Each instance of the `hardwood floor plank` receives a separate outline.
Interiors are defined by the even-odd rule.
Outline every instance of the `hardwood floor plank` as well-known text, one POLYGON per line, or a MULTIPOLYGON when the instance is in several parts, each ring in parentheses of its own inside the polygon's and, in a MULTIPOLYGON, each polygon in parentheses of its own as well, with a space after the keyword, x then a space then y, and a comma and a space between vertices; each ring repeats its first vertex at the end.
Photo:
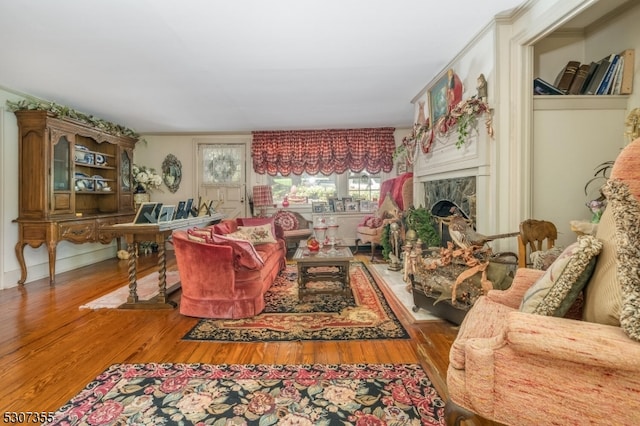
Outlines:
MULTIPOLYGON (((110 365, 118 363, 178 362, 270 364, 359 363, 425 363, 422 352, 427 351, 435 374, 446 373, 449 349, 458 329, 443 320, 412 325, 393 303, 389 303, 409 332, 411 339, 336 341, 310 341, 242 343, 186 341, 181 338, 197 323, 197 319, 181 315, 178 309, 150 311, 107 309, 96 310, 80 309, 82 305, 127 284, 128 269, 126 261, 111 259, 93 265, 58 274, 55 287, 49 286, 48 278, 28 283, 24 286, 0 291, 0 383, 0 407, 5 411, 52 411, 59 408, 110 365)), ((138 277, 156 272, 156 259, 153 255, 139 258, 138 277)), ((168 270, 175 269, 175 257, 168 253, 168 270)), ((431 378, 438 386, 442 387, 443 378, 431 378)), ((368 256, 358 256, 357 260, 368 262, 368 256)), ((170 297, 179 302, 179 291, 170 297)))

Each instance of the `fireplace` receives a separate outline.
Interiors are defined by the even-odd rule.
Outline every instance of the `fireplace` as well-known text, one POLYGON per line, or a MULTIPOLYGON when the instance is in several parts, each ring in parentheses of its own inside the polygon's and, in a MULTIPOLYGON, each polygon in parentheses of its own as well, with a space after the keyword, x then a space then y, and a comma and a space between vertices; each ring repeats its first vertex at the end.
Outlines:
POLYGON ((476 214, 476 180, 475 176, 469 176, 467 177, 435 180, 423 182, 425 198, 425 206, 438 221, 438 228, 441 238, 441 245, 446 246, 448 241, 451 241, 447 225, 440 220, 449 216, 456 210, 466 219, 468 218, 475 230, 476 214))

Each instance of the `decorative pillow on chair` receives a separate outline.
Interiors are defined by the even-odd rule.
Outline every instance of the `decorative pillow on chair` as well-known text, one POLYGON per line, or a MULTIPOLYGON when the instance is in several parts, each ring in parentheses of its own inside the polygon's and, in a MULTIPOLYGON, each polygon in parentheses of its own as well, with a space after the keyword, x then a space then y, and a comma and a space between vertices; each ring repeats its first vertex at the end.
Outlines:
POLYGON ((275 224, 279 225, 283 231, 289 231, 293 230, 298 229, 299 225, 298 218, 292 212, 281 210, 276 213, 274 217, 275 224))
POLYGON ((277 242, 272 232, 271 225, 266 223, 265 225, 255 226, 239 226, 238 231, 248 236, 250 241, 254 244, 275 243, 277 242))
POLYGON ((578 241, 566 248, 547 270, 543 276, 526 292, 520 307, 520 311, 537 314, 560 317, 564 316, 576 299, 588 281, 595 267, 596 259, 602 248, 602 244, 596 237, 586 235, 578 237, 578 241))
POLYGON ((264 266, 264 262, 260 255, 259 255, 250 241, 241 240, 220 235, 214 234, 211 239, 214 244, 227 245, 232 247, 234 255, 234 267, 236 268, 243 267, 253 271, 261 268, 264 266))

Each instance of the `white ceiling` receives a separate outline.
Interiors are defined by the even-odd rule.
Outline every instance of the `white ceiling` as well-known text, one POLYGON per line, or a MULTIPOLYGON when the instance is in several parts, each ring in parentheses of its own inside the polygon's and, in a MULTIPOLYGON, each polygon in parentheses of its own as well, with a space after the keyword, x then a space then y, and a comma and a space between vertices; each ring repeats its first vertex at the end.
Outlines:
POLYGON ((221 132, 267 130, 378 127, 382 126, 409 127, 413 119, 411 100, 497 14, 519 6, 523 0, 224 0, 0 0, 0 86, 11 91, 52 101, 144 133, 221 132))

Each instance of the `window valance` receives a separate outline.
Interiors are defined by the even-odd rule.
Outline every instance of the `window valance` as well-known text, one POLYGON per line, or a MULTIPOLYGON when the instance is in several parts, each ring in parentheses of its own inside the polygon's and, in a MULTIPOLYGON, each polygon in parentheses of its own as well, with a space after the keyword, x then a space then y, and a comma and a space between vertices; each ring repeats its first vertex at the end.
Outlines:
POLYGON ((321 173, 327 175, 333 173, 343 173, 349 170, 356 173, 365 170, 370 173, 389 172, 393 169, 393 153, 395 149, 394 128, 365 128, 361 129, 344 129, 285 131, 253 131, 252 154, 254 172, 261 174, 268 174, 273 176, 279 173, 286 176, 292 173, 298 175, 305 173, 314 174, 321 173))

